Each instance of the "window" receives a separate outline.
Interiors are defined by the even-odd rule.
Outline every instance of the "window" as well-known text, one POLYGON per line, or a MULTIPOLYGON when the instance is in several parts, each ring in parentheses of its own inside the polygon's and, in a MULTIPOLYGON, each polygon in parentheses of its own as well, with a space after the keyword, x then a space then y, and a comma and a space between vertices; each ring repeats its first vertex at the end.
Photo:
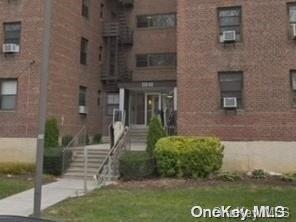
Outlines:
POLYGON ((241 41, 241 7, 233 7, 231 8, 220 8, 218 9, 219 25, 219 30, 220 41, 223 42, 222 39, 224 30, 225 31, 235 31, 236 33, 236 41, 241 41))
POLYGON ((117 93, 109 93, 111 94, 107 94, 107 115, 113 115, 113 111, 114 109, 118 109, 119 107, 119 94, 117 93))
POLYGON ((101 3, 100 8, 100 18, 103 19, 104 17, 104 5, 105 4, 101 3))
POLYGON ((243 73, 241 72, 222 72, 220 73, 219 74, 220 87, 221 93, 221 105, 223 108, 223 99, 227 97, 235 97, 237 98, 238 108, 242 108, 243 105, 242 100, 243 79, 243 73))
POLYGON ((89 0, 82 0, 82 16, 86 18, 90 17, 89 16, 89 0))
POLYGON ((165 53, 161 54, 148 54, 136 55, 136 66, 139 67, 147 67, 152 66, 150 67, 157 66, 176 66, 176 54, 174 53, 165 53))
POLYGON ((82 86, 80 86, 79 89, 79 106, 86 106, 86 102, 87 88, 82 86))
POLYGON ((296 107, 296 70, 292 70, 294 71, 290 71, 291 80, 292 96, 292 103, 293 107, 296 107))
POLYGON ((176 25, 176 14, 163 14, 161 15, 145 15, 137 16, 137 27, 140 28, 147 28, 151 27, 164 28, 175 27, 176 25))
POLYGON ((296 26, 296 4, 290 4, 288 5, 289 15, 289 22, 290 32, 290 36, 291 38, 295 38, 294 34, 293 33, 294 26, 296 26))
POLYGON ((21 23, 19 22, 12 22, 10 23, 4 23, 4 43, 8 44, 10 43, 20 45, 21 31, 21 23))
POLYGON ((17 91, 17 80, 13 79, 9 79, 3 80, 0 79, 0 110, 14 110, 16 109, 17 91))
POLYGON ((80 58, 80 62, 81 64, 86 65, 87 63, 87 58, 88 44, 88 40, 85 38, 81 38, 81 43, 80 58))

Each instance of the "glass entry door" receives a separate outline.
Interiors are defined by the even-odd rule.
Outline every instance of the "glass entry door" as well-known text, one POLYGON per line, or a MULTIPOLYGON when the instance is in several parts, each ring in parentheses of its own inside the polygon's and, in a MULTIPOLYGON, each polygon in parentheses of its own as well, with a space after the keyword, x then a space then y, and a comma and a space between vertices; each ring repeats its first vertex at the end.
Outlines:
POLYGON ((130 97, 130 125, 134 127, 141 126, 145 126, 145 93, 143 92, 131 92, 130 97))
POLYGON ((161 108, 160 94, 146 94, 146 125, 150 125, 149 124, 152 119, 153 118, 158 115, 161 108))

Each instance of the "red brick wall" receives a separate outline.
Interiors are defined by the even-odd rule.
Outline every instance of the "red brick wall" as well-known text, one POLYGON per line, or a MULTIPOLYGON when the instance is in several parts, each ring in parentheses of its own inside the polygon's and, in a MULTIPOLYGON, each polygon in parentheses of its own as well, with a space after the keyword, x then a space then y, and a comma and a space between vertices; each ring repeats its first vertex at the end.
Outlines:
POLYGON ((69 134, 74 136, 84 124, 87 126, 89 135, 93 135, 101 132, 101 108, 98 104, 99 93, 97 92, 101 89, 100 80, 99 48, 102 43, 101 33, 102 29, 102 25, 99 14, 101 1, 91 1, 89 14, 89 18, 87 19, 81 15, 81 0, 76 0, 76 4, 69 4, 69 0, 56 0, 54 3, 54 10, 51 52, 50 75, 48 106, 48 116, 55 116, 59 121, 62 135, 69 134), (78 111, 79 85, 87 87, 87 100, 88 114, 86 118, 80 115, 78 111), (88 46, 87 65, 80 65, 80 51, 81 37, 88 39, 88 46))
POLYGON ((291 141, 296 139, 296 110, 292 108, 289 70, 295 69, 296 46, 295 41, 288 39, 288 21, 287 0, 270 0, 266 1, 250 0, 229 0, 225 1, 219 0, 178 0, 178 70, 178 127, 179 133, 184 135, 217 136, 225 140, 276 140, 291 141), (218 71, 235 71, 237 70, 243 71, 244 82, 243 97, 244 109, 238 111, 236 115, 231 114, 227 115, 220 107, 220 92, 218 78, 218 71), (218 42, 218 30, 217 7, 230 6, 238 6, 242 6, 242 19, 243 41, 231 47, 225 47, 218 42))
POLYGON ((14 78, 18 79, 18 88, 17 107, 16 111, 6 112, 0 110, 0 137, 30 137, 35 136, 38 122, 39 84, 39 78, 40 68, 43 28, 43 1, 35 0, 23 0, 21 1, 0 1, 0 43, 1 47, 0 60, 0 78, 14 78), (21 40, 21 52, 17 55, 4 56, 2 52, 2 46, 4 38, 3 27, 3 22, 17 22, 20 21, 22 25, 21 40))

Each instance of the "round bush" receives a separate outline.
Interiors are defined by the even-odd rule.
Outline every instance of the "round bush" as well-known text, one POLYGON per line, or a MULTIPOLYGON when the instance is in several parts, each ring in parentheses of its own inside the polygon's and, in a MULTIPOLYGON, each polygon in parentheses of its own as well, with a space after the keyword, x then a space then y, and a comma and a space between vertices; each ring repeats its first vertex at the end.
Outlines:
POLYGON ((224 148, 220 141, 215 138, 207 138, 185 137, 166 137, 168 138, 163 138, 158 141, 154 152, 158 173, 163 176, 170 177, 189 177, 193 178, 202 177, 207 177, 209 174, 218 170, 222 167, 223 156, 223 152, 224 148))
POLYGON ((152 176, 155 171, 153 160, 150 155, 146 152, 142 151, 129 151, 122 155, 122 156, 119 161, 119 169, 121 178, 125 180, 137 180, 146 178, 152 176))

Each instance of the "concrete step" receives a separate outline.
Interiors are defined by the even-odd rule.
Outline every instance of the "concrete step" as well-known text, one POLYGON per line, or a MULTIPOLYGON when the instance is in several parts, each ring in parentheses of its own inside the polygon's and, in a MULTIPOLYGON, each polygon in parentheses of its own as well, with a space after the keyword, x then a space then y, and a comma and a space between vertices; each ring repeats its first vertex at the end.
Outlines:
MULTIPOLYGON (((84 168, 84 162, 72 162, 70 166, 70 168, 84 168)), ((87 166, 89 167, 87 168, 93 168, 98 169, 100 166, 102 162, 98 163, 99 162, 93 163, 88 162, 87 166)))
MULTIPOLYGON (((101 164, 102 163, 104 159, 99 159, 101 160, 95 159, 88 159, 88 164, 101 164)), ((73 164, 71 163, 76 163, 81 164, 79 163, 83 164, 84 163, 84 159, 75 159, 70 163, 73 164)))
MULTIPOLYGON (((98 160, 102 159, 106 159, 105 158, 107 155, 108 154, 104 155, 99 154, 101 155, 88 154, 87 157, 89 159, 96 159, 98 160)), ((84 155, 80 154, 78 155, 74 155, 73 159, 84 159, 84 155)))
MULTIPOLYGON (((81 181, 84 177, 84 174, 78 173, 67 173, 62 176, 66 178, 77 179, 81 179, 81 181)), ((89 173, 87 175, 87 179, 92 180, 95 174, 89 173)))
MULTIPOLYGON (((109 150, 88 150, 87 152, 88 154, 101 155, 106 155, 111 151, 109 150)), ((79 154, 83 155, 84 154, 84 150, 76 150, 72 152, 75 154, 79 154)))
MULTIPOLYGON (((82 167, 70 167, 67 172, 68 173, 75 173, 73 172, 80 173, 84 173, 84 168, 82 167)), ((100 167, 93 168, 89 168, 88 166, 87 172, 90 173, 95 173, 93 174, 97 173, 97 172, 99 168, 100 167)))

